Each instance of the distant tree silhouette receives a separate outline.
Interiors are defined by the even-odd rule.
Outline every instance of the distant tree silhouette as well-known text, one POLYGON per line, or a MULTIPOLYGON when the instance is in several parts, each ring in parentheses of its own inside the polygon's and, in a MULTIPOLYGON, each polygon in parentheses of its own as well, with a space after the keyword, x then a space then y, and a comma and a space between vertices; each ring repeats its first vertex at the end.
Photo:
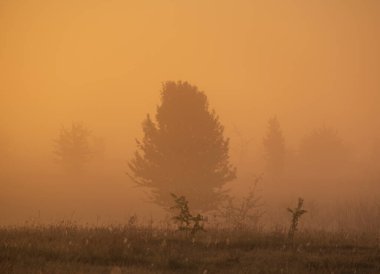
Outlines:
POLYGON ((5 166, 9 159, 8 160, 9 152, 9 143, 8 139, 6 135, 3 131, 0 130, 0 169, 0 173, 2 173, 6 170, 4 170, 5 166))
POLYGON ((65 171, 70 174, 77 174, 82 172, 85 165, 91 158, 91 152, 89 142, 90 131, 81 123, 72 123, 71 128, 62 127, 60 131, 59 136, 57 140, 55 140, 55 148, 54 153, 55 153, 57 162, 62 165, 65 171))
POLYGON ((330 176, 337 174, 344 168, 348 160, 348 152, 342 140, 338 135, 337 131, 329 127, 323 127, 312 132, 312 133, 305 137, 301 144, 299 152, 300 159, 302 162, 304 169, 308 172, 319 174, 326 174, 330 176))
POLYGON ((371 160, 377 163, 377 164, 380 163, 380 137, 378 137, 373 140, 371 150, 371 160))
POLYGON ((156 123, 148 115, 143 124, 144 137, 141 142, 137 141, 138 148, 133 159, 129 163, 130 173, 127 174, 139 185, 151 189, 153 201, 160 205, 167 207, 171 205, 172 199, 170 193, 176 193, 187 198, 191 209, 205 211, 215 208, 224 195, 221 189, 225 183, 234 179, 236 171, 229 162, 229 140, 223 137, 224 129, 214 111, 210 111, 206 95, 197 88, 186 82, 174 82, 170 81, 163 84, 161 95, 161 105, 157 106, 156 123))
POLYGON ((240 145, 239 152, 239 162, 240 166, 243 164, 247 154, 249 147, 249 146, 253 140, 253 138, 246 138, 241 132, 235 124, 233 124, 233 130, 234 132, 237 136, 239 140, 240 145))
POLYGON ((370 155, 370 161, 369 165, 371 169, 372 167, 372 172, 374 172, 377 180, 380 175, 380 137, 378 137, 374 139, 372 143, 370 155))
POLYGON ((269 120, 266 136, 263 141, 264 148, 265 152, 266 164, 266 169, 270 175, 278 175, 282 173, 284 166, 286 153, 285 144, 285 140, 278 120, 275 116, 269 120))
POLYGON ((0 153, 3 157, 6 153, 7 155, 8 150, 7 143, 7 139, 5 135, 1 131, 0 133, 0 153))

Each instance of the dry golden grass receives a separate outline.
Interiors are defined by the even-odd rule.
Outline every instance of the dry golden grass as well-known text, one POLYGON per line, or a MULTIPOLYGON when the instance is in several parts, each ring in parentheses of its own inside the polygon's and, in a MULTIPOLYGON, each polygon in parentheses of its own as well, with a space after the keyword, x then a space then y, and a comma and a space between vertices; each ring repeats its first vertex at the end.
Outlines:
POLYGON ((299 231, 290 247, 285 245, 286 233, 280 230, 269 232, 237 231, 210 228, 205 232, 201 232, 193 237, 186 237, 183 233, 172 230, 133 225, 121 226, 86 227, 69 224, 61 224, 49 226, 35 226, 12 228, 6 227, 0 228, 0 273, 110 273, 114 274, 127 273, 319 273, 380 273, 380 250, 379 239, 374 234, 355 234, 299 231))

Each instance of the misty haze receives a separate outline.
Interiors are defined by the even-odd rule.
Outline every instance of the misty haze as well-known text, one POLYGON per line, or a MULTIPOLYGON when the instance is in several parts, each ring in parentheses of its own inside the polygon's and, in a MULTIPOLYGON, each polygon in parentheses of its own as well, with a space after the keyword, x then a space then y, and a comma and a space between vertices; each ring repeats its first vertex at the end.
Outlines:
POLYGON ((369 273, 380 273, 380 2, 375 0, 289 1, 213 1, 119 1, 16 1, 4 0, 0 5, 0 273, 369 273))

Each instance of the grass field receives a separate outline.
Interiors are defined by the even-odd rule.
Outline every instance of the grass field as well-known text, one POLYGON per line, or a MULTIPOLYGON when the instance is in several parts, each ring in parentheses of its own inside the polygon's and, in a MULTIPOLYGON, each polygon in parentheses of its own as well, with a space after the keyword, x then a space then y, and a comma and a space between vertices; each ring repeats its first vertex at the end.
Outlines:
POLYGON ((133 226, 87 227, 63 224, 51 226, 7 227, 0 228, 0 273, 110 273, 114 274, 127 273, 330 273, 380 273, 380 244, 377 235, 317 232, 308 232, 304 231, 297 233, 293 243, 285 243, 286 233, 280 230, 269 232, 237 231, 218 229, 209 229, 205 232, 200 232, 194 237, 188 237, 182 233, 169 229, 154 228, 147 226, 133 226))

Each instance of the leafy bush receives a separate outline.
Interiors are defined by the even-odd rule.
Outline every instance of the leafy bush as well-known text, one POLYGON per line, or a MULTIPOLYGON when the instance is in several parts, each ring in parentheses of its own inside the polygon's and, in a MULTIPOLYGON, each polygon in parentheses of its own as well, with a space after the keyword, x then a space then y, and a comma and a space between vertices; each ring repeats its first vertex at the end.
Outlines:
POLYGON ((184 196, 178 196, 172 193, 171 192, 171 196, 173 197, 175 204, 171 209, 175 209, 179 210, 179 214, 173 217, 173 219, 178 225, 178 230, 183 231, 188 232, 192 235, 200 231, 205 231, 204 228, 204 218, 201 214, 193 215, 190 212, 189 205, 188 207, 188 202, 184 196))

